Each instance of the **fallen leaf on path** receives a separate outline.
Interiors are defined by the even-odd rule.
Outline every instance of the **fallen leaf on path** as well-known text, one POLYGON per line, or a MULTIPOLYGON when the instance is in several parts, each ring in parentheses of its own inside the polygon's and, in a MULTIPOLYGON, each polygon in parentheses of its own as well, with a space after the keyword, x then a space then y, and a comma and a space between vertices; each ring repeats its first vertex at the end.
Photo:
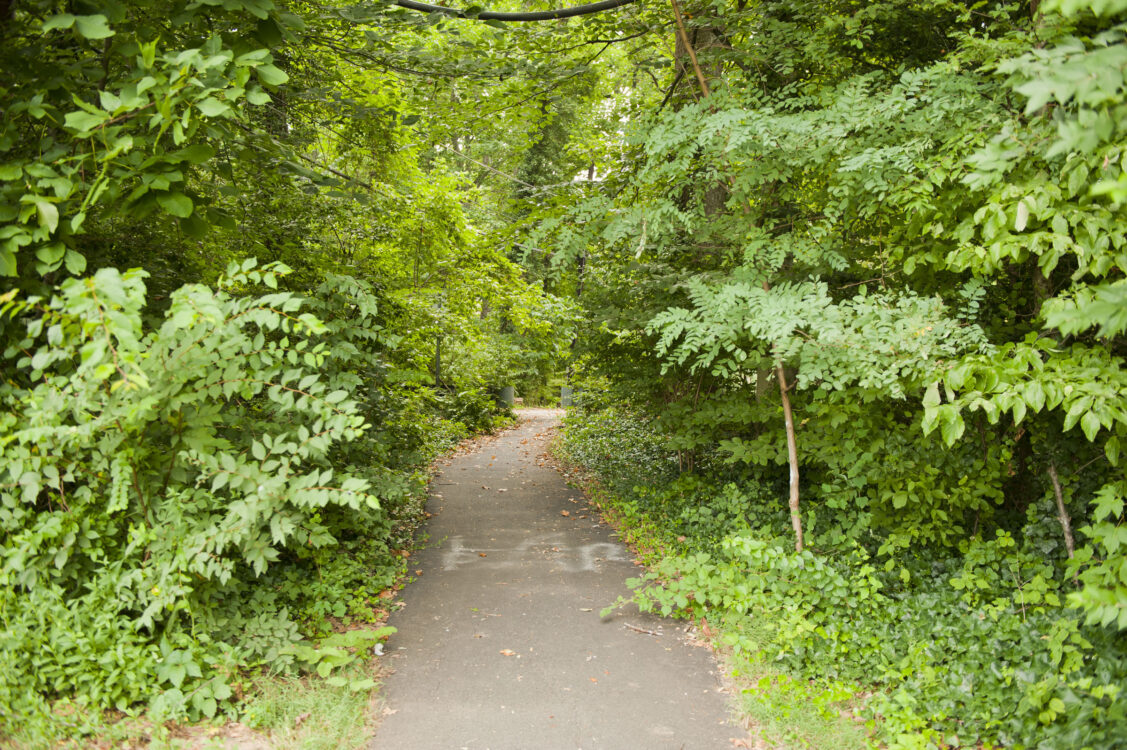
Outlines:
POLYGON ((563 511, 561 511, 561 515, 566 517, 569 516, 570 516, 570 512, 565 510, 563 511))
POLYGON ((507 489, 505 488, 500 488, 496 491, 501 492, 507 492, 507 489))
POLYGON ((588 679, 593 683, 597 683, 598 681, 596 678, 592 677, 588 679))
POLYGON ((415 571, 415 575, 422 575, 424 570, 418 569, 416 570, 415 571))
POLYGON ((499 652, 501 655, 508 656, 515 656, 517 652, 515 652, 510 649, 504 649, 499 652))
POLYGON ((479 557, 483 558, 487 557, 487 554, 485 553, 479 553, 479 557))
POLYGON ((580 611, 583 612, 590 612, 594 610, 591 608, 580 608, 580 611))

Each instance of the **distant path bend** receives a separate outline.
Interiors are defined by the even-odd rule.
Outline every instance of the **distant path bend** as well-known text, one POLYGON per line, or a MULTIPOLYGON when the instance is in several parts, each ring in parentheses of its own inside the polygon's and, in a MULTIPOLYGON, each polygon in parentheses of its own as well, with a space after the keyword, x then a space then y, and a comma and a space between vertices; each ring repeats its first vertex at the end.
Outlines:
POLYGON ((628 610, 601 619, 598 611, 626 593, 625 579, 638 574, 628 551, 589 509, 582 493, 569 489, 555 469, 541 458, 561 412, 553 410, 522 410, 522 425, 478 446, 477 451, 450 460, 432 484, 428 510, 436 515, 427 525, 431 544, 411 560, 410 567, 423 573, 404 590, 405 607, 390 619, 400 632, 387 643, 385 664, 395 671, 385 681, 385 717, 372 746, 374 750, 657 750, 731 748, 731 738, 747 735, 728 721, 730 714, 716 666, 709 651, 686 644, 679 624, 628 610))

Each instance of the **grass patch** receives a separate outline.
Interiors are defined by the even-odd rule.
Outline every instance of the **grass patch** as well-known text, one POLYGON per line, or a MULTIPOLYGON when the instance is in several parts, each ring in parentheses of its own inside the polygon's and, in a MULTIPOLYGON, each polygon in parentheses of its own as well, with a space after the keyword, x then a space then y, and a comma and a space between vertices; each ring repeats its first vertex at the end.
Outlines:
POLYGON ((249 727, 269 735, 270 747, 279 750, 350 750, 367 747, 376 727, 376 688, 354 690, 347 685, 337 686, 322 678, 277 676, 262 679, 255 684, 256 694, 250 700, 242 718, 249 727))
POLYGON ((759 748, 798 748, 846 750, 863 750, 870 747, 869 732, 856 715, 865 695, 859 686, 846 684, 824 684, 801 680, 779 669, 760 651, 738 650, 725 644, 737 633, 742 641, 767 640, 765 632, 760 640, 756 638, 757 631, 765 631, 766 625, 749 625, 746 621, 740 624, 722 625, 716 631, 704 626, 702 630, 723 661, 738 700, 738 706, 745 728, 760 741, 759 748))

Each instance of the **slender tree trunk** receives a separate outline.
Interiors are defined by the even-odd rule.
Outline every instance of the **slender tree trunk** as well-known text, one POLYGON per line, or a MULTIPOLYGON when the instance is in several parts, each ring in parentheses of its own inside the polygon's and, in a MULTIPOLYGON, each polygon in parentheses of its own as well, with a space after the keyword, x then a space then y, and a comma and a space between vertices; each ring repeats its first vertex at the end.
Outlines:
POLYGON ((799 487, 800 478, 797 451, 796 435, 793 416, 784 366, 780 363, 776 369, 784 415, 788 454, 789 472, 789 506, 791 522, 795 535, 795 551, 800 553, 803 549, 803 531, 799 504, 800 500, 799 487))
POLYGON ((1053 488, 1058 515, 1058 520, 1062 529, 1068 558, 1073 559, 1075 552, 1075 544, 1071 526, 1071 521, 1064 502, 1063 495, 1058 473, 1054 461, 1050 460, 1048 471, 1053 488))
POLYGON ((441 388, 441 334, 436 334, 434 364, 434 384, 436 389, 441 388))

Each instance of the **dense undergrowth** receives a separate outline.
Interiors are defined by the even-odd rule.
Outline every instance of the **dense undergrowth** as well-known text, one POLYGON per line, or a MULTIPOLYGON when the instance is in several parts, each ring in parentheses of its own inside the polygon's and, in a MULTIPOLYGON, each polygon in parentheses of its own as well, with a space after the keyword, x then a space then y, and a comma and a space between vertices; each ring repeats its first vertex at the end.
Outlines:
POLYGON ((144 319, 144 273, 103 270, 93 279, 68 281, 50 298, 7 303, 7 313, 26 337, 7 351, 10 379, 1 387, 5 492, 2 608, 4 620, 0 692, 4 732, 23 745, 97 729, 103 707, 125 712, 147 704, 151 722, 236 715, 240 694, 257 671, 315 670, 323 676, 355 659, 387 632, 350 627, 380 619, 380 594, 404 574, 404 550, 420 517, 429 460, 473 432, 494 429, 505 416, 484 391, 445 392, 390 383, 386 339, 371 286, 350 277, 329 276, 311 297, 273 290, 288 270, 275 264, 258 271, 252 261, 231 267, 215 289, 191 284, 176 291, 159 324, 144 319), (75 710, 61 711, 60 701, 75 701, 75 710))
MULTIPOLYGON (((1115 630, 1084 624, 1083 613, 1062 606, 1075 585, 1065 569, 1051 508, 1032 507, 1025 516, 994 527, 954 548, 920 547, 891 556, 881 552, 881 534, 866 533, 850 540, 815 534, 804 551, 795 552, 784 502, 785 477, 734 469, 716 456, 704 456, 695 472, 682 472, 661 428, 629 409, 588 397, 585 408, 569 411, 562 447, 566 459, 586 468, 598 481, 603 502, 617 515, 629 538, 647 549, 652 572, 634 582, 636 601, 645 609, 707 621, 735 653, 735 670, 767 676, 744 691, 754 713, 774 704, 792 712, 803 703, 859 716, 873 741, 893 747, 1000 746, 1051 748, 1112 748, 1127 735, 1127 650, 1115 630)), ((822 527, 851 524, 850 512, 815 502, 822 527)), ((801 741, 802 731, 774 728, 789 742, 801 741)))
POLYGON ((31 1, 0 4, 0 396, 0 742, 28 748, 124 741, 130 725, 156 738, 173 722, 236 718, 268 726, 283 698, 247 705, 270 679, 312 675, 330 688, 365 693, 375 683, 354 666, 382 637, 388 589, 403 576, 431 459, 457 441, 507 419, 494 394, 504 384, 544 383, 564 350, 553 329, 573 317, 570 305, 530 283, 490 238, 492 194, 437 158, 429 132, 409 127, 429 101, 363 52, 375 38, 397 37, 401 49, 416 48, 436 33, 421 17, 360 12, 345 3, 301 4, 259 0, 31 1))

